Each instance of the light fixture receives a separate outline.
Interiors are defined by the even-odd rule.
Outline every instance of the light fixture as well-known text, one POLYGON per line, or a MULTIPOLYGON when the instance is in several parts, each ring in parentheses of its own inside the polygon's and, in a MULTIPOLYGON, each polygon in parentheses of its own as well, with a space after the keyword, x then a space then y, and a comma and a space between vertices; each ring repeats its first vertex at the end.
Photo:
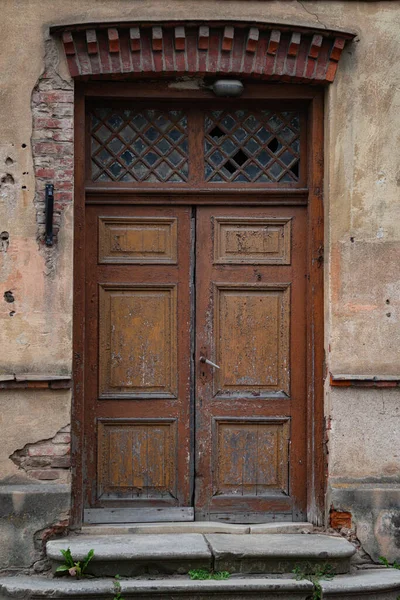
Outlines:
POLYGON ((223 97, 239 97, 243 92, 244 87, 241 81, 237 80, 229 80, 219 80, 215 81, 211 88, 216 96, 223 97))

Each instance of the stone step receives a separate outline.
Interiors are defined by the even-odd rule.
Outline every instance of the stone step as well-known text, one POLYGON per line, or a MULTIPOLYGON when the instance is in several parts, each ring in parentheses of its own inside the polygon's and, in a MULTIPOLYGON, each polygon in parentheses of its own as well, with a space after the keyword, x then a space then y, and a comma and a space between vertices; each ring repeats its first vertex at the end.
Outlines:
POLYGON ((94 549, 94 556, 88 567, 88 573, 97 576, 113 576, 117 574, 128 577, 144 574, 173 573, 183 574, 192 569, 200 568, 229 571, 231 573, 249 573, 253 574, 274 573, 291 573, 296 565, 303 565, 307 563, 329 563, 336 573, 345 573, 350 571, 350 560, 355 551, 355 547, 342 538, 323 535, 259 534, 255 535, 219 534, 133 534, 105 536, 72 536, 47 543, 47 555, 52 564, 53 572, 64 561, 60 550, 69 548, 75 560, 83 560, 90 549, 94 549))
MULTIPOLYGON (((125 600, 252 600, 306 600, 312 596, 313 586, 309 581, 297 581, 290 578, 239 576, 232 576, 229 580, 215 581, 192 581, 185 576, 167 578, 120 579, 121 595, 125 600)), ((85 579, 78 581, 70 579, 52 579, 36 576, 12 576, 0 578, 0 600, 8 600, 12 598, 27 598, 34 600, 50 597, 59 600, 83 600, 87 598, 93 600, 111 600, 115 595, 113 579, 85 579)), ((337 576, 331 581, 321 581, 322 591, 322 600, 397 600, 400 592, 400 570, 378 568, 373 570, 360 571, 355 574, 337 576)))
POLYGON ((231 573, 291 573, 296 565, 302 566, 308 563, 329 563, 335 573, 347 573, 350 569, 350 560, 355 552, 354 546, 342 538, 316 534, 304 535, 293 535, 277 534, 273 535, 263 534, 242 536, 221 534, 213 534, 205 536, 213 555, 214 570, 225 570, 231 573))
MULTIPOLYGON (((257 600, 307 600, 313 590, 312 584, 307 581, 298 581, 291 579, 246 578, 217 581, 213 580, 201 581, 193 581, 187 578, 173 578, 148 580, 138 579, 120 579, 121 593, 124 600, 136 599, 141 600, 175 600, 179 598, 183 600, 214 600, 218 599, 231 600, 257 600)), ((7 579, 0 579, 0 600, 7 600, 11 598, 28 598, 32 600, 49 597, 61 600, 71 599, 80 600, 87 598, 94 600, 111 600, 115 594, 113 581, 109 579, 81 580, 81 581, 39 579, 34 577, 11 577, 7 579)))

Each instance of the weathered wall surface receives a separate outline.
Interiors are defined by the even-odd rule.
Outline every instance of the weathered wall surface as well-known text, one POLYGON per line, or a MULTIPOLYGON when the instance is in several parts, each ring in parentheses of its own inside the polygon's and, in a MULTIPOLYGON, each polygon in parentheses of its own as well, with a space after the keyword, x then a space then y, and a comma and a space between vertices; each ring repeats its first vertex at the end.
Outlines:
POLYGON ((398 154, 393 151, 399 144, 400 73, 398 68, 400 15, 398 3, 347 3, 344 13, 353 15, 353 22, 359 33, 359 39, 345 53, 334 85, 330 88, 327 96, 326 147, 326 193, 329 229, 329 278, 330 286, 327 307, 329 314, 330 370, 334 373, 381 375, 399 375, 400 359, 399 332, 400 302, 400 271, 398 266, 400 257, 400 233, 397 225, 400 219, 400 166, 398 154))
MULTIPOLYGON (((33 444, 45 440, 51 440, 59 430, 69 425, 70 421, 70 391, 40 390, 30 391, 8 390, 0 392, 0 427, 2 434, 0 448, 0 467, 1 479, 5 482, 10 483, 28 480, 26 470, 19 468, 16 460, 9 458, 15 451, 22 450, 26 444, 33 444)), ((30 457, 41 457, 45 454, 30 451, 30 457)), ((49 448, 47 456, 60 455, 56 449, 52 455, 49 448)))
MULTIPOLYGON (((51 0, 10 0, 2 5, 0 48, 1 99, 0 106, 0 299, 1 379, 17 376, 67 376, 71 373, 72 255, 73 224, 71 202, 59 202, 60 228, 56 246, 46 250, 40 242, 40 186, 35 183, 32 149, 47 133, 43 130, 32 138, 33 111, 41 109, 32 94, 41 77, 41 91, 46 87, 44 72, 57 76, 60 91, 72 89, 61 47, 49 40, 49 25, 77 22, 174 19, 244 19, 356 30, 359 39, 345 50, 335 82, 326 92, 325 196, 326 214, 326 349, 328 370, 333 374, 399 376, 400 331, 398 326, 400 295, 400 215, 399 116, 400 10, 398 2, 265 1, 163 0, 115 0, 111 2, 76 0, 55 3, 51 0)), ((390 523, 381 511, 392 511, 390 498, 398 497, 400 454, 398 449, 400 391, 384 389, 331 388, 326 384, 326 418, 330 424, 329 437, 330 492, 326 504, 350 511, 360 524, 373 519, 363 540, 373 555, 386 549, 392 558, 400 553, 392 534, 379 538, 384 523, 390 523), (365 491, 375 481, 381 481, 379 496, 360 492, 349 495, 344 491, 350 484, 365 491)), ((1 413, 0 434, 3 444, 0 456, 0 480, 30 476, 9 457, 24 445, 51 438, 69 422, 69 393, 16 390, 11 394, 0 390, 1 413)), ((73 193, 69 181, 58 193, 73 193)))

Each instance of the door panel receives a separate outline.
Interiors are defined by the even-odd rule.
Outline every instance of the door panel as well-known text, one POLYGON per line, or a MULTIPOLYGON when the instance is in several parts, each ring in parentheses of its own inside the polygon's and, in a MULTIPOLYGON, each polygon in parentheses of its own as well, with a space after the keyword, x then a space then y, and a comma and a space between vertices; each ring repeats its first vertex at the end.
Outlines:
POLYGON ((214 301, 214 326, 216 363, 221 366, 214 374, 214 397, 224 396, 237 397, 252 395, 256 397, 268 397, 272 394, 289 395, 289 332, 290 288, 288 284, 279 285, 241 284, 243 285, 215 283, 213 291, 214 301))
POLYGON ((305 313, 306 271, 306 211, 301 208, 225 208, 219 207, 198 208, 196 248, 196 362, 197 366, 196 401, 196 518, 251 522, 263 521, 274 518, 296 520, 304 518, 306 506, 306 317, 305 313), (201 356, 219 365, 219 369, 199 360, 201 356))
POLYGON ((192 485, 190 478, 191 464, 190 362, 191 350, 190 324, 191 320, 190 278, 191 274, 191 209, 187 207, 164 208, 121 206, 88 206, 86 216, 87 255, 86 260, 86 323, 85 439, 86 481, 85 507, 93 508, 181 507, 190 505, 192 485))

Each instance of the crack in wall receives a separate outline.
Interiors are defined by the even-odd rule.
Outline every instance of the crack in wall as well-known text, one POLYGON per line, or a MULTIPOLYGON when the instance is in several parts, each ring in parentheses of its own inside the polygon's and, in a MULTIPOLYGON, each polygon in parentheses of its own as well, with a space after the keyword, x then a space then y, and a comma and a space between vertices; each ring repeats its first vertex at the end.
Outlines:
POLYGON ((327 29, 327 26, 323 23, 322 22, 317 14, 308 9, 301 0, 297 0, 298 4, 310 15, 314 17, 317 21, 319 25, 320 25, 325 29, 327 29))

